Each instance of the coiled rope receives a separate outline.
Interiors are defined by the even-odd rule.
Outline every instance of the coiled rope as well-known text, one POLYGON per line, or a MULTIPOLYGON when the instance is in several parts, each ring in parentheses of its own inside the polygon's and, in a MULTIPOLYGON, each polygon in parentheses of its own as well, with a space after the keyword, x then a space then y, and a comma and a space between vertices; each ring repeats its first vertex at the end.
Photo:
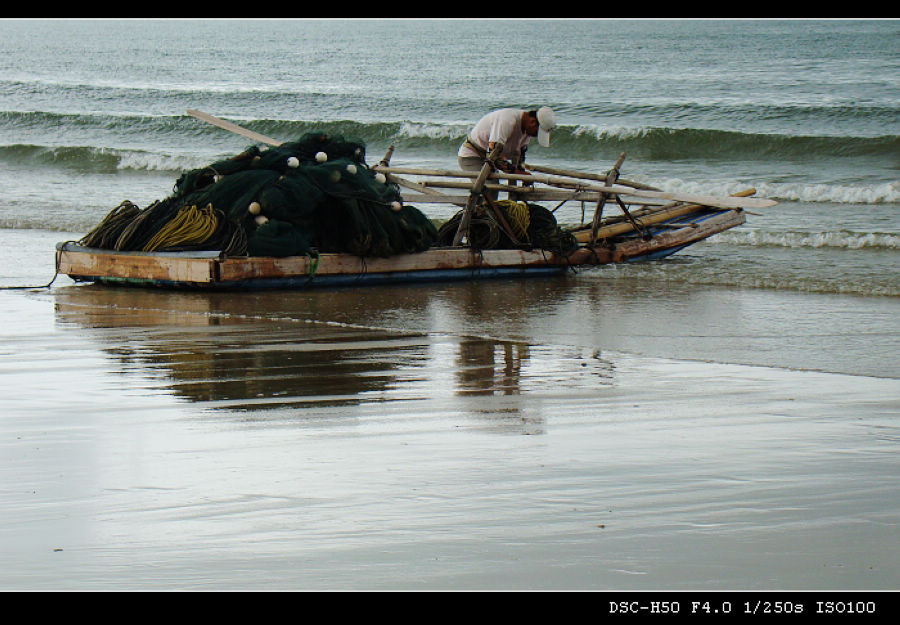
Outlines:
MULTIPOLYGON (((565 255, 575 250, 579 245, 574 236, 561 230, 552 212, 539 205, 506 200, 495 202, 519 240, 534 248, 544 249, 565 255)), ((487 211, 471 218, 469 229, 469 239, 471 246, 480 249, 511 249, 516 247, 497 222, 491 212, 487 211)), ((451 245, 464 211, 459 211, 438 229, 438 244, 447 246, 451 245)))
POLYGON ((531 221, 531 212, 528 206, 525 202, 518 202, 511 200, 501 200, 494 203, 502 209, 509 224, 517 238, 526 242, 530 241, 528 232, 531 221))
POLYGON ((122 233, 128 226, 141 212, 140 208, 128 200, 125 200, 108 214, 100 223, 79 241, 79 245, 89 247, 104 248, 108 249, 113 247, 122 233))
POLYGON ((150 240, 142 249, 148 252, 184 245, 200 244, 209 239, 216 232, 218 221, 211 204, 203 208, 195 206, 187 206, 180 208, 175 217, 164 225, 150 240))

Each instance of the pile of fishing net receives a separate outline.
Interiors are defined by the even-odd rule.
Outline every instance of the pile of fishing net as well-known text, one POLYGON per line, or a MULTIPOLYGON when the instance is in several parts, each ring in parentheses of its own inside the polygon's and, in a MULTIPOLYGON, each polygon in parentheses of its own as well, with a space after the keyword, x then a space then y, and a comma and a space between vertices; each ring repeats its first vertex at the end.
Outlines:
MULTIPOLYGON (((566 256, 580 246, 573 234, 560 229, 553 213, 544 207, 536 204, 510 200, 496 200, 492 203, 501 213, 515 236, 518 240, 518 244, 507 235, 503 227, 491 210, 485 210, 472 216, 469 225, 469 241, 471 246, 477 249, 508 249, 526 247, 549 250, 566 256)), ((437 245, 451 246, 464 212, 460 211, 438 229, 437 245)))
POLYGON ((269 148, 254 146, 233 157, 183 174, 175 184, 173 195, 142 209, 125 200, 78 243, 86 246, 125 251, 162 251, 219 250, 228 255, 272 256, 280 257, 307 254, 314 251, 384 257, 427 250, 437 239, 437 229, 416 207, 403 205, 398 187, 365 165, 365 144, 312 131, 296 141, 269 148))

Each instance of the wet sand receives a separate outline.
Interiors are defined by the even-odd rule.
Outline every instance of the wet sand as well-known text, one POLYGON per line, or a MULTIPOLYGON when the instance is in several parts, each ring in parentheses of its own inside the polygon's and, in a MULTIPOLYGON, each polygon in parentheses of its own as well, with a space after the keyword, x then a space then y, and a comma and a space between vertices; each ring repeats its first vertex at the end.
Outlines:
MULTIPOLYGON (((607 273, 532 280, 266 293, 191 293, 75 285, 61 276, 50 289, 0 290, 0 509, 0 588, 7 590, 585 589, 590 590, 880 590, 900 587, 898 412, 897 305, 893 298, 863 298, 676 285, 607 273)), ((44 284, 52 275, 45 264, 10 261, 4 284, 44 284)), ((53 233, 23 237, 42 257, 53 233)))
POLYGON ((565 300, 553 280, 288 293, 194 294, 66 284, 48 290, 0 292, 0 386, 5 410, 0 422, 2 509, 0 588, 9 589, 601 589, 896 589, 899 583, 897 418, 900 381, 892 378, 711 361, 728 343, 751 354, 752 339, 694 337, 695 359, 643 354, 656 344, 673 350, 686 343, 671 316, 725 318, 735 293, 694 293, 692 311, 674 295, 657 300, 658 317, 643 317, 653 332, 638 333, 624 312, 609 330, 610 310, 628 303, 622 294, 592 300, 598 316, 587 319, 577 297, 565 300))

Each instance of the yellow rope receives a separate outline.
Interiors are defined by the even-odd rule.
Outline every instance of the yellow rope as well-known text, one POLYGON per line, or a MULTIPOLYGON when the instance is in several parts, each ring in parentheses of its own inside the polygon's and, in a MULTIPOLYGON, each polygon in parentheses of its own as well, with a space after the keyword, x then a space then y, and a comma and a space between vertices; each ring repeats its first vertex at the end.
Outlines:
POLYGON ((162 227, 144 247, 142 251, 152 251, 177 245, 201 243, 205 241, 215 232, 217 225, 217 220, 211 204, 199 210, 196 206, 186 206, 179 210, 175 217, 162 227))
POLYGON ((525 202, 518 202, 511 200, 500 200, 495 203, 503 209, 507 216, 507 219, 517 238, 528 242, 529 238, 527 232, 530 225, 530 212, 525 202))

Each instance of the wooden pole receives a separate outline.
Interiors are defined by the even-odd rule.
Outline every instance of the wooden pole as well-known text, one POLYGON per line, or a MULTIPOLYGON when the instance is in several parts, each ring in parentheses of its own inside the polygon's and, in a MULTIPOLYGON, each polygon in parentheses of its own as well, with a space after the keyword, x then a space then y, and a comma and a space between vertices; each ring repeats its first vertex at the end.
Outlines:
POLYGON ((432 201, 438 202, 455 204, 461 207, 465 207, 467 202, 456 199, 434 190, 422 184, 415 181, 408 180, 392 174, 386 174, 388 180, 408 189, 414 190, 422 194, 432 201))
POLYGON ((394 145, 390 145, 388 149, 385 154, 385 155, 379 163, 379 165, 384 167, 388 167, 391 158, 394 151, 394 145))
MULTIPOLYGON (((594 202, 599 198, 599 193, 578 185, 567 187, 547 188, 530 186, 524 187, 517 187, 515 193, 522 198, 527 197, 531 201, 547 200, 552 201, 558 201, 567 198, 571 200, 582 200, 594 202)), ((417 182, 424 187, 433 188, 460 189, 471 190, 471 184, 466 182, 447 180, 428 180, 422 179, 417 182)), ((499 183, 493 183, 490 177, 483 187, 488 190, 501 191, 509 190, 507 186, 499 183)), ((641 199, 640 201, 631 201, 627 203, 640 204, 659 204, 666 203, 666 200, 641 199)))
POLYGON ((503 146, 497 145, 491 152, 483 166, 481 171, 472 186, 466 207, 453 241, 453 246, 458 246, 464 236, 468 237, 470 221, 478 199, 484 190, 484 186, 487 179, 493 169, 493 161, 498 157, 503 146))
POLYGON ((274 146, 280 146, 282 142, 255 132, 219 118, 197 110, 187 109, 187 114, 206 122, 234 133, 251 139, 258 142, 274 146))
MULTIPOLYGON (((629 198, 670 200, 695 203, 718 208, 730 209, 735 208, 766 208, 776 205, 776 201, 765 198, 750 197, 746 198, 732 196, 724 197, 699 194, 675 192, 667 192, 623 187, 619 186, 614 187, 588 183, 579 183, 555 176, 536 174, 528 175, 495 173, 491 175, 489 171, 485 179, 490 178, 523 180, 542 183, 550 185, 561 185, 628 197, 629 198)), ((382 172, 395 171, 402 173, 415 173, 410 171, 391 168, 382 168, 375 166, 373 170, 382 172)), ((445 175, 443 170, 432 170, 427 173, 419 169, 417 173, 425 175, 445 175)), ((627 198, 625 203, 632 203, 627 198)), ((461 176, 461 171, 456 173, 461 176)), ((470 177, 469 173, 464 177, 470 177)), ((448 187, 452 183, 446 183, 448 187)))
MULTIPOLYGON (((528 169, 542 173, 552 174, 597 181, 606 182, 607 178, 605 175, 551 167, 539 165, 533 165, 529 164, 528 169)), ((617 183, 639 189, 660 191, 661 189, 637 182, 619 178, 617 183)))
MULTIPOLYGON (((464 207, 465 203, 456 202, 439 192, 426 187, 420 183, 414 181, 410 181, 390 173, 386 173, 386 178, 390 181, 409 189, 415 190, 435 200, 439 199, 445 202, 457 204, 464 207)), ((387 168, 395 148, 394 145, 390 145, 383 158, 379 163, 379 166, 387 168)))
MULTIPOLYGON (((591 241, 595 241, 597 232, 602 214, 603 209, 609 195, 606 193, 601 193, 596 206, 592 222, 592 232, 591 241)), ((619 157, 613 167, 606 175, 606 181, 607 185, 611 186, 615 184, 618 177, 620 168, 626 156, 624 151, 619 157)))
POLYGON ((652 238, 652 234, 645 231, 643 227, 638 224, 625 205, 619 196, 616 196, 615 199, 618 204, 630 223, 631 223, 635 230, 639 232, 645 240, 649 240, 652 238))
MULTIPOLYGON (((585 180, 605 182, 607 176, 541 166, 527 165, 531 171, 555 174, 552 184, 571 186, 578 186, 577 180, 585 180)), ((424 168, 399 166, 400 167, 390 167, 390 171, 401 174, 432 176, 440 176, 454 178, 477 178, 478 172, 471 171, 424 168)), ((497 179, 535 181, 551 184, 550 178, 536 178, 531 174, 508 174, 504 172, 494 172, 488 179, 497 179)), ((619 178, 616 183, 641 190, 660 191, 660 189, 634 181, 619 178)), ((377 164, 372 168, 376 171, 387 172, 377 164)))

